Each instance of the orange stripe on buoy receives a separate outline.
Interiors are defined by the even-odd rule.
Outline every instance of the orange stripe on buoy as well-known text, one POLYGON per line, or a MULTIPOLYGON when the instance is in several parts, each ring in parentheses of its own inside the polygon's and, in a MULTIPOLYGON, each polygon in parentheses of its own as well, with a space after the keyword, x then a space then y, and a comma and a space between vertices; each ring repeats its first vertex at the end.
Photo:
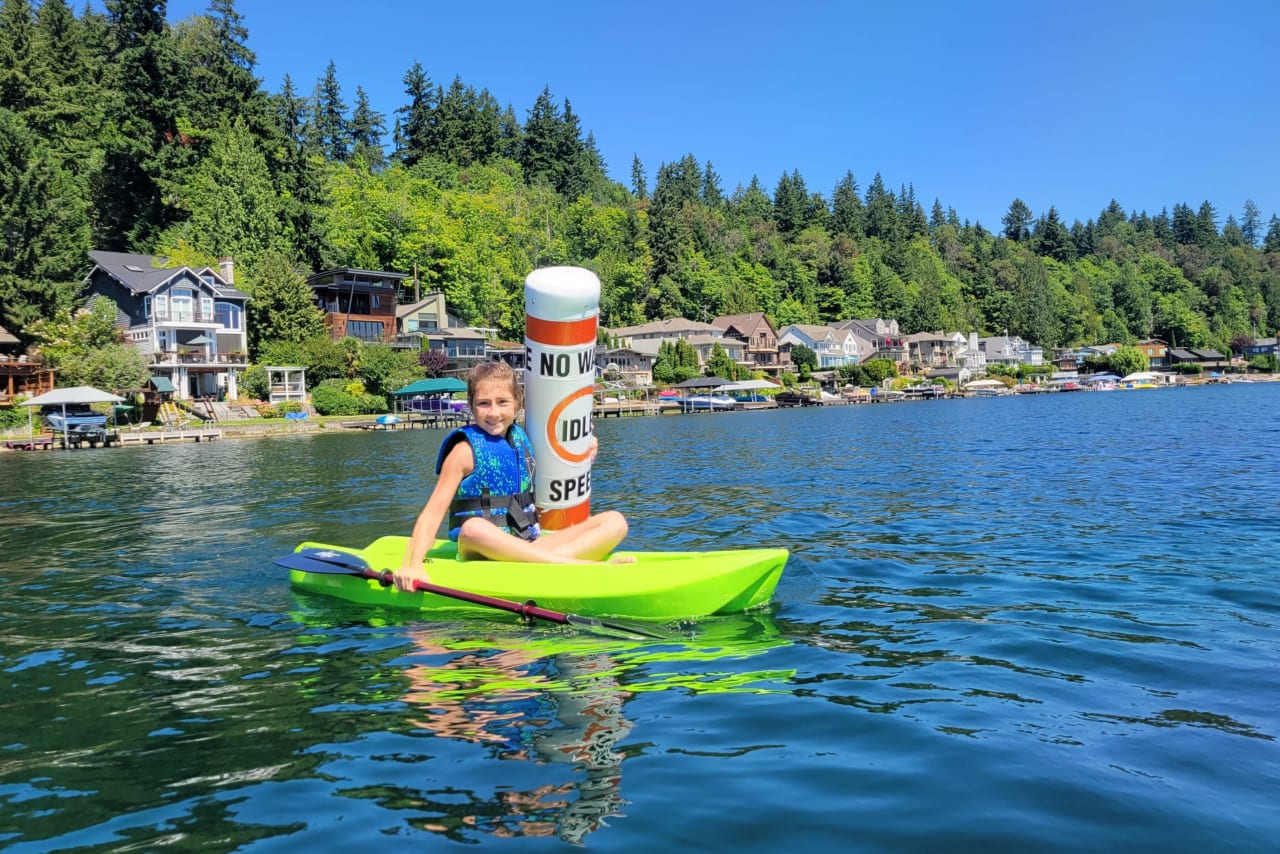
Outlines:
POLYGON ((590 516, 590 502, 584 502, 574 506, 565 508, 549 508, 539 512, 540 525, 544 530, 551 531, 562 530, 576 524, 587 521, 590 516))
POLYGON ((597 316, 592 316, 581 320, 565 321, 555 321, 539 318, 529 315, 526 319, 526 336, 533 341, 544 345, 563 346, 591 344, 595 343, 597 335, 597 316))

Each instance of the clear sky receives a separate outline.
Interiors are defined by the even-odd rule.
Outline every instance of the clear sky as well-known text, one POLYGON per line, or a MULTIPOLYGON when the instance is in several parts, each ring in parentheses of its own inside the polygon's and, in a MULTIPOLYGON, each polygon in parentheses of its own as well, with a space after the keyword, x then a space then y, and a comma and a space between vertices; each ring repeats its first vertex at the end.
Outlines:
MULTIPOLYGON (((286 72, 300 92, 310 92, 332 58, 349 107, 361 85, 392 128, 395 110, 406 102, 402 77, 417 60, 435 83, 447 87, 455 76, 512 107, 521 121, 545 86, 560 104, 567 97, 586 131, 592 131, 612 177, 629 186, 633 155, 639 156, 651 183, 660 165, 691 154, 719 172, 726 193, 757 175, 770 195, 782 174, 798 169, 809 190, 830 199, 837 180, 851 170, 863 191, 877 171, 892 191, 910 182, 927 213, 934 199, 994 231, 1014 198, 1022 198, 1038 217, 1053 204, 1067 223, 1094 218, 1114 197, 1127 212, 1212 202, 1222 223, 1252 197, 1266 221, 1280 210, 1280 1, 1236 0, 1222 3, 1181 0, 1073 0, 1051 3, 986 0, 792 0, 645 0, 559 0, 540 4, 466 0, 237 0, 265 88, 276 93, 286 72)), ((207 0, 169 0, 171 23, 207 9, 207 0)))

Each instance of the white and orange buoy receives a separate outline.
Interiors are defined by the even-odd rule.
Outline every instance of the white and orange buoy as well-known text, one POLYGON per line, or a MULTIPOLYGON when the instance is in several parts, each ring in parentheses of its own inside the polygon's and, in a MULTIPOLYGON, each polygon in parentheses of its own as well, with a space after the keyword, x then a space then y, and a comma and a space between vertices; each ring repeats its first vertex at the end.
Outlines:
POLYGON ((586 520, 590 515, 592 414, 595 372, 594 357, 598 323, 600 284, 595 274, 584 268, 564 266, 536 269, 525 279, 525 305, 526 309, 525 426, 536 454, 535 497, 544 530, 559 530, 586 520))

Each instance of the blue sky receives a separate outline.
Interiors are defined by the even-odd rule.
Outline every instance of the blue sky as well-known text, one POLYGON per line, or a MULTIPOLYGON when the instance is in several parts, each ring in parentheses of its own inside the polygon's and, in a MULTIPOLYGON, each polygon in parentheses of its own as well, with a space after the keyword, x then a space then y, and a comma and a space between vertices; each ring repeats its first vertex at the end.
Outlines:
MULTIPOLYGON (((418 0, 312 1, 238 0, 264 86, 275 93, 287 72, 300 91, 310 92, 332 58, 348 105, 361 85, 390 128, 404 99, 402 76, 416 59, 436 83, 447 87, 455 76, 514 108, 521 121, 545 85, 559 102, 567 97, 606 159, 611 176, 628 185, 633 155, 639 155, 651 183, 660 164, 692 155, 715 166, 727 193, 757 175, 770 195, 781 175, 798 169, 809 189, 830 198, 835 183, 850 169, 863 190, 878 171, 891 190, 910 182, 927 212, 934 199, 995 231, 1013 198, 1021 197, 1037 216, 1054 204, 1065 221, 1094 219, 1113 197, 1126 209, 1150 211, 1209 200, 1218 210, 1220 225, 1252 197, 1264 221, 1280 211, 1280 120, 1280 2, 1239 0, 1227 3, 1072 0, 1058 3, 822 0, 711 2, 564 0, 544 4, 418 0)), ((207 0, 169 0, 172 22, 207 9, 207 0)))

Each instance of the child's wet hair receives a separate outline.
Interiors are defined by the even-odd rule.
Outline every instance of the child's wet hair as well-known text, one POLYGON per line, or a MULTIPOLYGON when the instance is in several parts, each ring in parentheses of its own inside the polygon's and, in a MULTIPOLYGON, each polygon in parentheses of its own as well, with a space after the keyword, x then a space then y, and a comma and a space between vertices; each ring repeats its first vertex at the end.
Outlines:
POLYGON ((487 381, 502 381, 508 383, 516 402, 517 410, 522 404, 522 389, 517 380, 514 369, 505 361, 495 360, 480 363, 471 369, 467 382, 467 390, 468 404, 474 408, 474 400, 480 384, 487 381))

